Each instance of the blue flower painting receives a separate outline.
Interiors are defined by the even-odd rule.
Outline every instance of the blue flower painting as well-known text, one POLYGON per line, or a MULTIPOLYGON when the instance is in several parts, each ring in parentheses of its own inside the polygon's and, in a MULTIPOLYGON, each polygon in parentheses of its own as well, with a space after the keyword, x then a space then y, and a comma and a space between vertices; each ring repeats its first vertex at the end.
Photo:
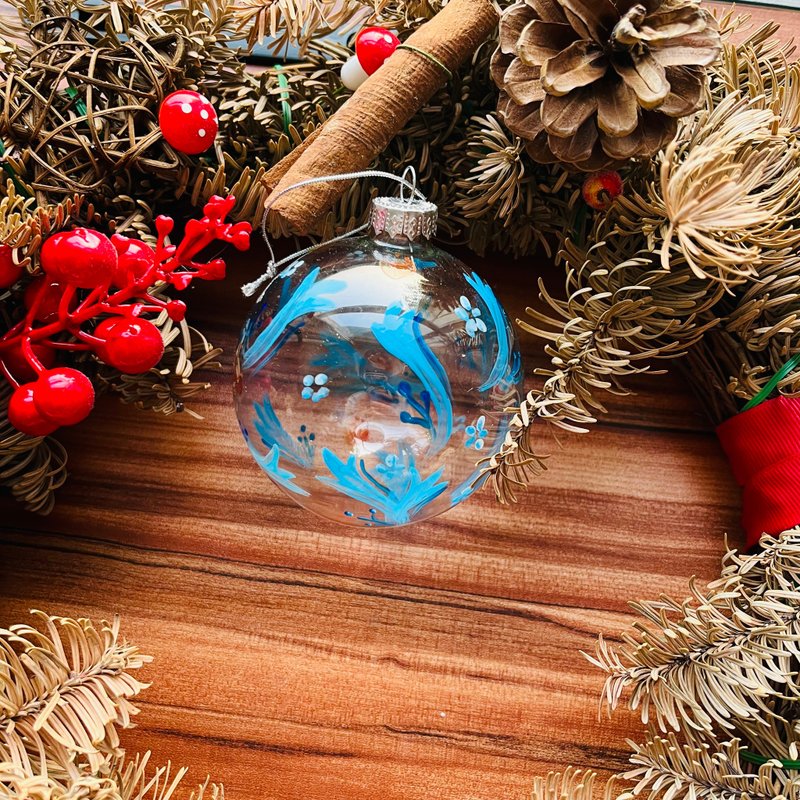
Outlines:
POLYGON ((487 327, 481 316, 481 310, 476 305, 475 307, 465 295, 460 296, 460 306, 455 309, 455 314, 461 319, 465 321, 465 329, 468 336, 475 337, 478 332, 487 332, 487 327))
POLYGON ((485 427, 485 416, 481 415, 477 419, 475 423, 465 428, 465 446, 477 450, 483 449, 486 437, 489 435, 485 427))
POLYGON ((327 373, 319 373, 315 375, 311 374, 305 375, 303 379, 303 387, 301 393, 302 399, 309 400, 316 403, 324 399, 330 394, 330 390, 326 385, 329 379, 327 373))
MULTIPOLYGON (((479 392, 487 391, 506 379, 512 368, 511 361, 513 346, 512 335, 504 312, 491 289, 474 271, 473 273, 464 275, 467 282, 473 287, 488 310, 492 323, 492 329, 497 339, 497 352, 492 369, 486 381, 479 388, 479 392)), ((482 330, 486 330, 485 324, 482 330)), ((462 310, 466 313, 466 309, 462 310)))

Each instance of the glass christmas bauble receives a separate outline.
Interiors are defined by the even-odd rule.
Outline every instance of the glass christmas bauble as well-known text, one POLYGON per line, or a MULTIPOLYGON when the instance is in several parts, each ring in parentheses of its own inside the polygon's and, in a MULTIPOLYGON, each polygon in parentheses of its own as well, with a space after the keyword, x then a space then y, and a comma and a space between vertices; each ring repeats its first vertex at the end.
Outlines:
POLYGON ((505 410, 519 403, 521 375, 520 354, 508 318, 487 283, 460 261, 425 241, 435 224, 435 206, 427 202, 377 198, 372 209, 374 235, 330 244, 292 263, 275 278, 255 306, 244 327, 236 357, 235 400, 240 427, 255 460, 274 482, 304 508, 340 523, 365 526, 402 525, 432 517, 460 503, 478 487, 485 476, 481 464, 500 449, 512 416, 505 410))

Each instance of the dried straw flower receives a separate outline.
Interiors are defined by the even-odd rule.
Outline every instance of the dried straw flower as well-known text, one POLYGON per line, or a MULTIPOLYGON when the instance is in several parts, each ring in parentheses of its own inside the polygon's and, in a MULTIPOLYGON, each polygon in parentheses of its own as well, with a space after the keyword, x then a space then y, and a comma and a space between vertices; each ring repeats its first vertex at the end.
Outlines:
POLYGON ((771 108, 760 108, 733 93, 708 113, 700 114, 685 135, 670 144, 659 158, 658 179, 650 185, 647 199, 637 195, 621 200, 621 206, 635 216, 664 221, 660 227, 650 229, 649 241, 654 247, 658 241, 663 269, 669 269, 673 257, 684 259, 695 274, 732 286, 758 275, 763 256, 800 246, 800 230, 789 224, 797 215, 800 202, 796 188, 800 182, 800 147, 776 129, 779 120, 771 108))

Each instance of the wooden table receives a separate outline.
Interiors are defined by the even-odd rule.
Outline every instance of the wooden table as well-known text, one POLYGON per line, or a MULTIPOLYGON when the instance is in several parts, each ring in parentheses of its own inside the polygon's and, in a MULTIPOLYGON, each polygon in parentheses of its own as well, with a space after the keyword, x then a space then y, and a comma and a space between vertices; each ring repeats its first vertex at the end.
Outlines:
MULTIPOLYGON (((515 507, 500 507, 486 491, 438 520, 406 528, 360 530, 336 526, 303 513, 266 480, 245 449, 234 418, 230 395, 231 352, 247 307, 235 287, 260 271, 254 258, 224 286, 202 285, 191 291, 190 310, 199 327, 227 349, 213 388, 193 404, 206 421, 143 414, 104 397, 90 421, 63 434, 73 473, 52 515, 41 519, 0 503, 0 626, 25 620, 29 608, 100 618, 122 614, 124 634, 156 658, 144 676, 154 684, 141 697, 139 727, 122 735, 128 750, 153 749, 155 761, 187 764, 197 782, 210 772, 233 799, 492 800, 527 798, 533 775, 570 764, 612 772, 625 766, 625 736, 638 736, 638 723, 623 711, 610 721, 597 719, 602 677, 578 652, 591 649, 599 631, 614 637, 630 620, 626 601, 665 592, 683 596, 689 576, 716 577, 726 531, 738 543, 738 493, 721 452, 684 381, 676 376, 651 376, 630 382, 637 394, 608 400, 608 413, 588 436, 564 436, 547 472, 515 507)), ((532 298, 539 264, 473 260, 515 317, 532 298)), ((527 369, 543 362, 540 342, 522 338, 527 369)), ((789 12, 758 11, 757 18, 789 19, 789 12)), ((560 285, 558 273, 546 270, 550 287, 560 285)))

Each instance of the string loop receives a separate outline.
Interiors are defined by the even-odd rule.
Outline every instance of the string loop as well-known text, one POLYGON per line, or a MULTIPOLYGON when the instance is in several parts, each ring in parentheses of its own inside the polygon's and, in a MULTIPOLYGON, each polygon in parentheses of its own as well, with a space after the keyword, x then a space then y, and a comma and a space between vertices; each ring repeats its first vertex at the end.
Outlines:
POLYGON ((369 221, 352 230, 304 248, 276 261, 274 252, 267 228, 267 219, 269 211, 276 200, 286 194, 299 188, 320 183, 346 181, 367 178, 382 178, 396 181, 401 186, 401 199, 404 199, 403 190, 411 191, 411 197, 425 201, 426 197, 417 187, 416 170, 411 166, 407 166, 402 176, 379 170, 367 170, 309 178, 290 185, 278 192, 270 195, 265 205, 261 223, 261 231, 269 253, 269 259, 265 270, 259 278, 242 286, 241 291, 246 297, 250 297, 265 283, 275 277, 278 268, 324 246, 344 240, 364 231, 369 227, 369 221))

